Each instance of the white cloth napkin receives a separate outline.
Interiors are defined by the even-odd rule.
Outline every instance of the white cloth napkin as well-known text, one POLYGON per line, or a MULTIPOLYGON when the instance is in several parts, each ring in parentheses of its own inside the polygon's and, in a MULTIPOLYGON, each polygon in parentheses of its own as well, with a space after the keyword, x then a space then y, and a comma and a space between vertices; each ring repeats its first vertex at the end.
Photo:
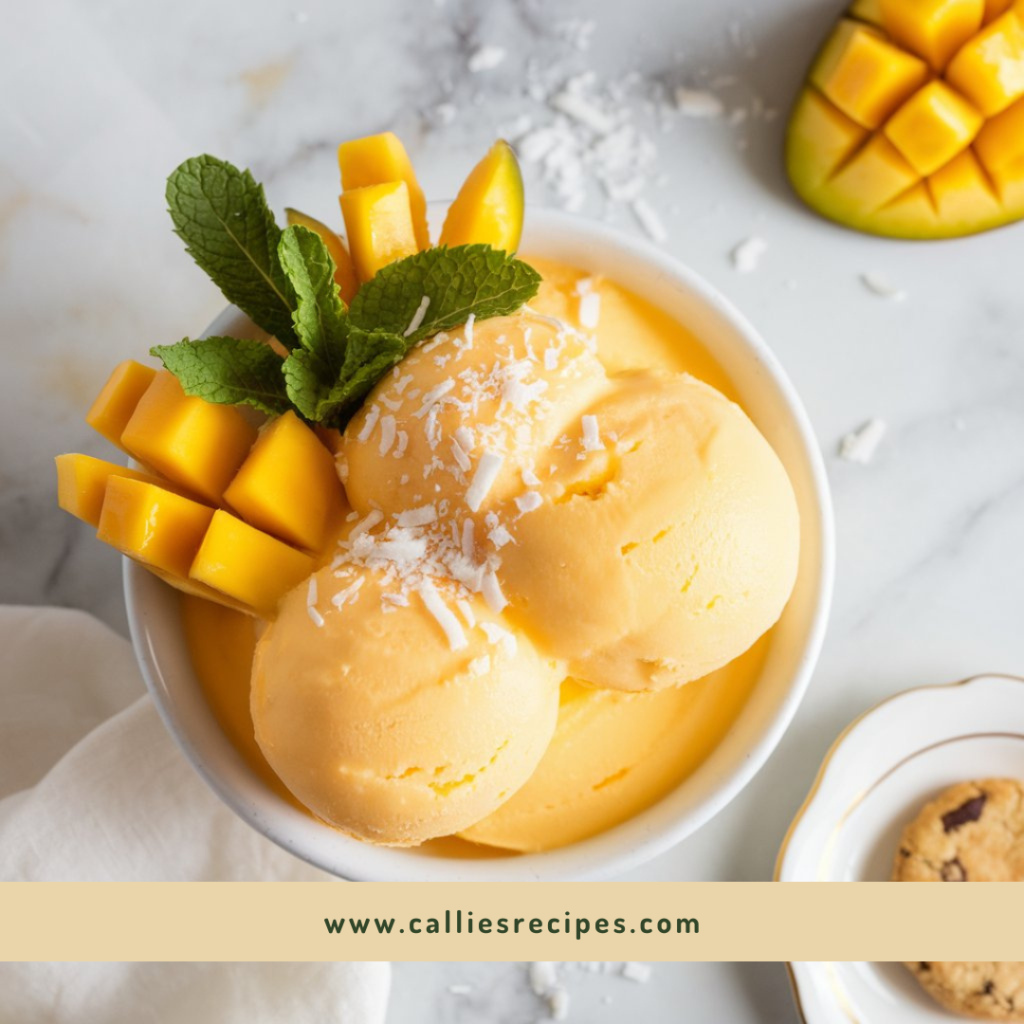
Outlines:
MULTIPOLYGON (((0 606, 0 880, 106 881, 323 880, 329 877, 277 847, 242 822, 207 789, 168 736, 141 681, 129 643, 85 613, 61 609, 0 606)), ((376 1024, 384 1019, 389 981, 387 964, 84 964, 0 966, 0 1020, 140 1022, 215 1021, 221 1024, 274 1022, 376 1024)))

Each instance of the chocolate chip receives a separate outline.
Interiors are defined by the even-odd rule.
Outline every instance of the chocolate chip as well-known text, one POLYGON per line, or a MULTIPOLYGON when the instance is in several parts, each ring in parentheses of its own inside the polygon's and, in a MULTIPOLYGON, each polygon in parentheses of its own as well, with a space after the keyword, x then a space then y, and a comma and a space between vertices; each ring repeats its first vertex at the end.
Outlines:
POLYGON ((931 962, 919 962, 919 967, 922 972, 927 972, 931 971, 931 962))
POLYGON ((987 981, 984 986, 983 991, 983 995, 991 995, 995 991, 995 987, 993 981, 987 981))
POLYGON ((944 863, 941 872, 942 881, 947 882, 966 882, 968 879, 967 871, 957 857, 944 863))
POLYGON ((910 850, 905 847, 900 847, 899 851, 899 855, 904 858, 908 858, 912 855, 910 850))
POLYGON ((948 834, 971 822, 979 820, 987 799, 986 794, 982 794, 967 801, 959 807, 942 816, 943 831, 948 834))

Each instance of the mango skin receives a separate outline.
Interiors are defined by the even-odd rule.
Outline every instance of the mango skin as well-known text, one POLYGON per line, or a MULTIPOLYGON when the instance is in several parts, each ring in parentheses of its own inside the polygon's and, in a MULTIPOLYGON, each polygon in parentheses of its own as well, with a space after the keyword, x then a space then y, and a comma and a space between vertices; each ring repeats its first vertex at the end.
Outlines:
POLYGON ((439 245, 448 246, 482 243, 511 254, 517 251, 521 239, 525 205, 524 185, 518 161, 511 146, 503 140, 498 140, 471 172, 448 211, 439 240, 439 245))
MULTIPOLYGON (((872 133, 839 110, 810 82, 797 97, 788 126, 785 150, 786 170, 795 192, 812 210, 843 226, 873 235, 913 240, 930 240, 967 236, 1010 224, 1024 217, 1024 154, 1018 153, 1016 125, 1024 123, 1024 95, 995 115, 986 119, 974 141, 925 178, 894 148, 876 140, 884 134, 885 124, 872 133)), ((846 15, 885 33, 885 13, 899 3, 912 8, 914 0, 890 0, 886 3, 858 0, 846 15)), ((987 3, 983 31, 990 34, 994 23, 1012 17, 1024 24, 1024 2, 1015 0, 1007 3, 987 3)), ((955 55, 948 66, 959 66, 955 55)))

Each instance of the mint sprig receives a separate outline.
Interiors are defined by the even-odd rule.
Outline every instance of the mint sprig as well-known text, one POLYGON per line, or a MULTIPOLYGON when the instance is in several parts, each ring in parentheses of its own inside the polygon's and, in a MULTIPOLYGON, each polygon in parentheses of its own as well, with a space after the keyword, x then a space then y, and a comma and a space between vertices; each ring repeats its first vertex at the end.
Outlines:
POLYGON ((217 404, 246 404, 270 415, 277 415, 289 410, 289 399, 281 372, 281 359, 265 342, 227 337, 211 337, 197 341, 185 339, 174 345, 152 347, 149 353, 161 359, 165 367, 176 376, 186 394, 217 404))
POLYGON ((292 320, 295 298, 292 287, 278 260, 278 248, 281 232, 268 206, 263 189, 249 173, 206 154, 184 161, 167 179, 166 199, 176 233, 182 238, 190 255, 220 289, 227 300, 245 312, 256 324, 290 349, 296 342, 292 320))
POLYGON ((291 226, 281 234, 278 249, 280 263, 294 290, 297 301, 292 320, 298 342, 317 365, 320 377, 336 377, 344 361, 347 332, 346 309, 334 277, 335 264, 323 241, 315 232, 300 226, 291 226))
POLYGON ((236 306, 289 350, 285 359, 264 342, 219 337, 150 349, 179 380, 186 393, 220 404, 248 404, 273 416, 292 409, 309 422, 343 429, 377 382, 422 339, 466 322, 511 314, 536 295, 541 278, 534 269, 513 256, 483 244, 432 248, 386 266, 360 289, 347 310, 334 281, 335 265, 320 235, 298 225, 280 231, 268 207, 262 189, 248 173, 207 155, 184 162, 168 179, 167 198, 176 232, 184 239, 191 255, 236 306))
POLYGON ((425 296, 430 300, 423 321, 408 336, 412 343, 464 323, 472 313, 479 320, 506 314, 519 308, 535 294, 542 279, 535 269, 509 254, 482 244, 470 244, 453 248, 439 247, 426 250, 381 269, 371 282, 361 288, 352 302, 350 322, 366 330, 381 329, 405 336, 425 296))

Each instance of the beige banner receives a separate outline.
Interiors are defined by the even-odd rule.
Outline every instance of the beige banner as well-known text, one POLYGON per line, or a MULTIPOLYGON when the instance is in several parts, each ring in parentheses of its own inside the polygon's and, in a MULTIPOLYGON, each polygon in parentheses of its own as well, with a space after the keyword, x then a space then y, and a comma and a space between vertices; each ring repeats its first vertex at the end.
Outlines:
POLYGON ((5 960, 517 960, 961 960, 1024 959, 1024 885, 1017 884, 767 883, 406 884, 260 883, 0 883, 0 957, 5 960))

